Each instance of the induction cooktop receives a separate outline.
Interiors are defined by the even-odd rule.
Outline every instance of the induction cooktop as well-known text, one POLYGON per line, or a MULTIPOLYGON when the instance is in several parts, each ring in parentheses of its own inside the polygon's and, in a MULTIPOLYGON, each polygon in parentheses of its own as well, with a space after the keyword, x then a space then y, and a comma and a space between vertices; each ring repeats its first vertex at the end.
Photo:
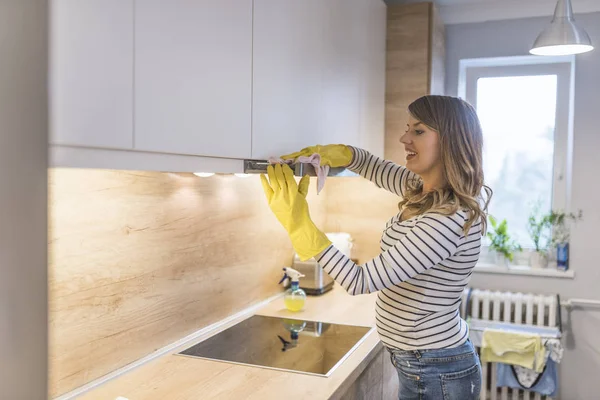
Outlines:
POLYGON ((369 327, 337 324, 297 319, 255 315, 179 353, 179 355, 265 368, 281 370, 327 377, 343 362, 366 337, 373 328, 369 327))

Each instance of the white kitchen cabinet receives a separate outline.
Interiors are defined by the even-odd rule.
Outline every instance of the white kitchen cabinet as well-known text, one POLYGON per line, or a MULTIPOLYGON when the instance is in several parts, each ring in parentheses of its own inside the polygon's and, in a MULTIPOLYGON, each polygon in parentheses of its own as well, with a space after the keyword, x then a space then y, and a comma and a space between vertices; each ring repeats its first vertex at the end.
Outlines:
POLYGON ((343 143, 363 147, 381 156, 383 152, 386 5, 378 0, 98 0, 53 0, 51 19, 51 166, 182 171, 242 172, 242 158, 266 159, 316 144, 343 143))
POLYGON ((383 157, 385 97, 385 72, 386 6, 383 1, 373 0, 328 0, 330 5, 328 22, 326 23, 327 55, 324 73, 324 115, 325 137, 328 143, 345 143, 363 148, 383 157))
POLYGON ((52 0, 50 4, 50 83, 50 143, 60 145, 128 149, 133 147, 133 0, 52 0))
POLYGON ((303 147, 316 144, 341 143, 364 147, 382 156, 383 150, 383 113, 385 77, 385 4, 377 0, 255 0, 254 18, 253 111, 252 158, 262 159, 295 151, 303 147), (377 118, 381 124, 374 123, 377 118))
POLYGON ((251 153, 252 28, 252 0, 137 0, 135 11, 135 150, 166 153, 233 158, 249 158, 251 153))
POLYGON ((359 133, 359 147, 366 149, 380 157, 384 157, 385 125, 386 90, 386 34, 387 6, 383 1, 363 0, 354 0, 359 2, 363 19, 361 19, 361 32, 359 36, 363 38, 361 42, 360 78, 359 133))
POLYGON ((361 27, 366 19, 365 15, 360 14, 361 8, 358 0, 326 0, 327 10, 323 39, 325 47, 323 70, 322 96, 323 100, 322 116, 324 135, 323 139, 328 143, 341 143, 358 146, 359 142, 360 69, 360 60, 362 55, 361 36, 361 27))
POLYGON ((252 157, 256 159, 265 159, 298 150, 303 147, 320 143, 324 137, 324 128, 322 124, 323 101, 322 97, 323 67, 325 58, 324 31, 328 0, 254 0, 253 56, 253 96, 252 157))

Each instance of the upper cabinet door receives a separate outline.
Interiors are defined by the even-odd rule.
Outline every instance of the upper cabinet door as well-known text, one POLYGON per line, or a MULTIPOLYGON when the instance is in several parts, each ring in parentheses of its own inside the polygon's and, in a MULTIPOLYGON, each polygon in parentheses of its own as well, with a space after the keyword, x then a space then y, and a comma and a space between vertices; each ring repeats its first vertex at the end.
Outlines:
POLYGON ((323 39, 325 47, 325 58, 323 68, 323 107, 322 114, 324 134, 329 143, 342 143, 356 146, 360 146, 360 132, 359 128, 360 118, 360 94, 361 62, 364 55, 362 43, 364 39, 364 32, 362 28, 367 20, 367 15, 364 11, 360 0, 326 0, 327 8, 323 39))
MULTIPOLYGON (((386 55, 386 30, 387 8, 383 0, 357 0, 361 8, 361 12, 365 17, 360 24, 361 30, 361 65, 360 98, 361 102, 360 109, 360 147, 365 149, 380 157, 384 157, 385 117, 386 55)), ((395 109, 391 112, 397 113, 403 111, 395 109)))
POLYGON ((126 149, 132 149, 133 142, 133 0, 53 0, 51 4, 50 41, 50 141, 53 144, 126 149))
POLYGON ((253 104, 252 157, 256 159, 264 159, 295 151, 307 146, 325 142, 322 119, 323 107, 322 89, 323 81, 324 49, 324 26, 329 0, 254 0, 253 61, 253 104))
POLYGON ((168 153, 237 158, 247 158, 251 155, 252 0, 136 0, 135 19, 135 149, 168 153))
POLYGON ((385 69, 385 3, 375 0, 255 0, 254 19, 253 106, 252 157, 262 159, 295 151, 307 146, 318 144, 341 143, 364 147, 379 155, 383 153, 383 116, 385 69))

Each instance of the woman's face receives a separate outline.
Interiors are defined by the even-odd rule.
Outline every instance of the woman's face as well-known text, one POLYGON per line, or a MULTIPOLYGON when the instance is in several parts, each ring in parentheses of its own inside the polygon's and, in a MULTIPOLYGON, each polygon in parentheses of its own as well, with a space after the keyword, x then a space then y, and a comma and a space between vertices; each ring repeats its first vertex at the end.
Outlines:
POLYGON ((440 141, 439 133, 409 115, 408 123, 406 132, 401 136, 400 141, 405 146, 406 156, 406 167, 410 170, 423 178, 434 173, 439 173, 442 167, 440 141))

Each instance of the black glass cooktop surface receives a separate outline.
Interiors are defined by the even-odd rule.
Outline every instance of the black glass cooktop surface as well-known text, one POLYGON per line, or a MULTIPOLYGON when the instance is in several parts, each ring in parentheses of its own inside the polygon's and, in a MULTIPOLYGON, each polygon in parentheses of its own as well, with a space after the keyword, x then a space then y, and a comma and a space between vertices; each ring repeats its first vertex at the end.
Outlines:
POLYGON ((345 325, 295 319, 255 315, 179 353, 181 355, 226 362, 325 376, 329 376, 332 372, 362 341, 372 328, 361 326, 345 325))

